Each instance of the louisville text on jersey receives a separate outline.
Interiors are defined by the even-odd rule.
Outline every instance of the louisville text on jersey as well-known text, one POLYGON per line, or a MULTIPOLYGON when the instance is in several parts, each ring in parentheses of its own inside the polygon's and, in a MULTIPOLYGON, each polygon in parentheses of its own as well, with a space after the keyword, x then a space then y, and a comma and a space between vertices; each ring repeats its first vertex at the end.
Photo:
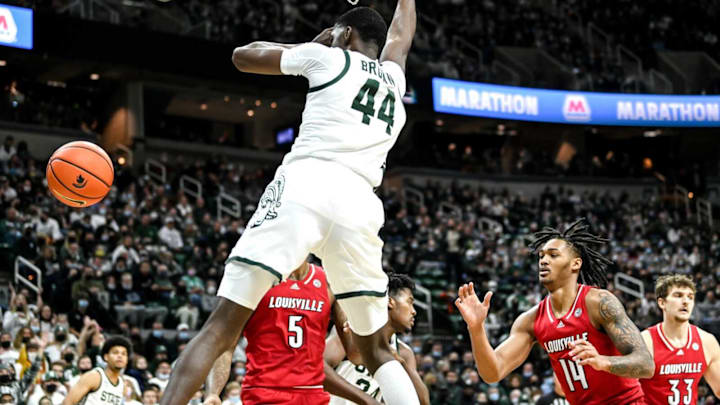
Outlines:
POLYGON ((683 374, 702 373, 702 363, 682 363, 678 364, 667 364, 661 365, 659 375, 677 374, 683 374))
POLYGON ((576 335, 569 336, 545 342, 544 346, 547 353, 552 353, 559 352, 567 350, 569 344, 577 340, 587 340, 588 334, 589 333, 585 332, 584 333, 576 335))
POLYGON ((305 311, 322 312, 324 304, 324 301, 311 299, 283 297, 270 297, 268 308, 297 309, 305 311))

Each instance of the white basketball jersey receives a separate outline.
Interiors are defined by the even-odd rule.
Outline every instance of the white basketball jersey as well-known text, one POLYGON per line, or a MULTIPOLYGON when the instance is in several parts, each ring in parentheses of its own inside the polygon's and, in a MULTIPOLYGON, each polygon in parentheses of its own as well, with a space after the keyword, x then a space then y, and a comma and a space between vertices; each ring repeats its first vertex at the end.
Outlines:
POLYGON ((357 52, 327 47, 313 42, 283 51, 280 70, 287 75, 302 75, 309 80, 309 87, 299 135, 291 150, 284 158, 283 165, 302 159, 311 158, 333 161, 344 165, 363 177, 375 188, 381 183, 388 153, 394 144, 407 119, 402 99, 406 89, 405 74, 399 64, 389 61, 381 63, 357 52))
POLYGON ((120 405, 124 404, 123 398, 124 390, 124 381, 121 374, 116 385, 109 380, 103 368, 97 367, 90 372, 98 372, 101 376, 101 384, 97 389, 88 393, 79 403, 79 405, 120 405))
MULTIPOLYGON (((372 377, 369 370, 365 367, 361 365, 356 365, 345 358, 335 369, 338 374, 347 381, 377 400, 378 402, 382 402, 382 396, 379 384, 372 377)), ((331 395, 331 399, 328 405, 353 405, 355 403, 340 397, 331 395)), ((394 333, 391 338, 391 345, 397 352, 400 343, 394 333)))

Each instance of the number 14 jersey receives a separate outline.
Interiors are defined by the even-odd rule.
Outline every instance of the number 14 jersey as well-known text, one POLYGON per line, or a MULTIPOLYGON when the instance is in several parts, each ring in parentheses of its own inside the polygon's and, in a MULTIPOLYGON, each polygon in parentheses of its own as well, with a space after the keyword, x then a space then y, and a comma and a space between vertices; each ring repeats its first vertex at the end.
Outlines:
POLYGON ((585 303, 585 298, 592 287, 580 284, 574 304, 566 314, 559 318, 555 317, 549 295, 542 300, 538 307, 534 327, 534 333, 537 340, 550 357, 552 367, 562 387, 568 401, 573 405, 623 405, 637 403, 642 403, 643 393, 637 379, 623 378, 606 372, 598 371, 589 366, 582 366, 573 361, 569 354, 569 343, 575 340, 584 339, 591 343, 601 355, 616 356, 620 354, 609 337, 592 325, 585 303))
POLYGON ((244 335, 249 342, 246 349, 247 361, 247 373, 243 381, 243 389, 254 387, 277 388, 322 388, 324 377, 324 365, 323 356, 326 332, 329 322, 331 309, 327 289, 326 275, 321 267, 310 264, 308 273, 303 280, 286 280, 270 289, 263 298, 248 321, 244 330, 244 335))

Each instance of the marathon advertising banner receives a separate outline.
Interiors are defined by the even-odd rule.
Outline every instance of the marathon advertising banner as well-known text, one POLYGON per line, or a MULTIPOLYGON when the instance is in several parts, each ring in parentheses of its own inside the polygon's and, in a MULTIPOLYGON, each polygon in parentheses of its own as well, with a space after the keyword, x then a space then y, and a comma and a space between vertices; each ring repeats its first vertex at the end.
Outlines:
POLYGON ((0 4, 0 45, 26 49, 33 49, 33 12, 31 9, 0 4))
POLYGON ((664 127, 720 127, 720 96, 693 96, 581 92, 550 90, 488 84, 439 78, 433 78, 433 99, 435 112, 510 120, 532 121, 566 124, 664 127))

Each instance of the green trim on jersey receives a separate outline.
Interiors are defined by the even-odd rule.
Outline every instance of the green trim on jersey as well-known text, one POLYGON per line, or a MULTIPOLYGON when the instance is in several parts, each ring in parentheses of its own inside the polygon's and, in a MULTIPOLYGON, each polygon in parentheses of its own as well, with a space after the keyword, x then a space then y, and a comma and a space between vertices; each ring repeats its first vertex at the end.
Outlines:
POLYGON ((274 276, 280 281, 282 281, 282 274, 271 267, 266 265, 243 257, 238 256, 234 256, 227 259, 225 263, 226 264, 232 261, 236 261, 239 262, 258 267, 270 273, 274 276))
POLYGON ((358 291, 339 294, 336 294, 335 297, 337 300, 351 298, 360 296, 383 297, 387 295, 387 291, 383 292, 364 290, 358 291))
POLYGON ((345 65, 343 69, 337 77, 330 81, 322 85, 309 88, 308 93, 322 90, 334 84, 343 78, 349 70, 351 61, 349 53, 347 50, 343 50, 345 57, 345 65))

